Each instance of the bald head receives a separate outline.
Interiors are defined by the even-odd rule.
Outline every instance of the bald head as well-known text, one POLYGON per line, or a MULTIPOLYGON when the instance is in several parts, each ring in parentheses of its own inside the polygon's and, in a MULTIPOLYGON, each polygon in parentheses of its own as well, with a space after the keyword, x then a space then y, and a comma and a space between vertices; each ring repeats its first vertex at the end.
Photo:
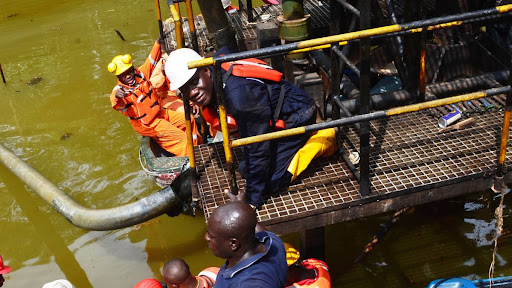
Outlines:
POLYGON ((214 225, 228 237, 235 237, 242 241, 245 240, 251 240, 254 238, 256 223, 257 225, 257 217, 255 212, 250 205, 242 201, 231 201, 215 209, 208 221, 210 223, 214 225))
POLYGON ((162 274, 163 273, 164 280, 170 288, 172 284, 179 284, 185 282, 189 277, 193 277, 190 272, 189 267, 186 262, 181 259, 176 258, 170 260, 164 265, 162 274))

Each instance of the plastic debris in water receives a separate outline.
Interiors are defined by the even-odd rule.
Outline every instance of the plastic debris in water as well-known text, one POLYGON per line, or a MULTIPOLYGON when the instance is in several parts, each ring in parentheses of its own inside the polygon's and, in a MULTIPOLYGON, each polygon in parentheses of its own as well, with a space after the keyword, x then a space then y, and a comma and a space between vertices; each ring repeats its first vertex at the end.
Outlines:
POLYGON ((35 76, 37 77, 32 78, 29 82, 25 83, 28 85, 34 85, 39 83, 44 79, 41 77, 35 76))

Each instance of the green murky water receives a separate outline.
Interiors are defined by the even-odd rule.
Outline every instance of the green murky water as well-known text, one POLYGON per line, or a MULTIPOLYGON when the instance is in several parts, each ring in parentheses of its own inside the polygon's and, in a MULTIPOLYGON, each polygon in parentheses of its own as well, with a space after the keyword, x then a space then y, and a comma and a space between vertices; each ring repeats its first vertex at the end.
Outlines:
MULTIPOLYGON (((158 32, 155 1, 88 0, 23 1, 1 0, 0 5, 0 60, 8 85, 0 84, 0 141, 84 206, 94 208, 114 207, 148 195, 159 189, 140 169, 138 154, 139 139, 124 116, 110 108, 108 96, 116 80, 105 67, 116 54, 131 53, 138 65, 146 57, 158 32), (119 30, 127 41, 121 41, 114 29, 119 30)), ((223 261, 214 257, 209 251, 204 239, 204 219, 201 214, 195 218, 184 216, 173 218, 162 216, 141 225, 109 232, 92 232, 75 228, 2 166, 0 167, 0 253, 13 271, 6 276, 5 287, 40 287, 51 280, 66 278, 79 287, 130 287, 143 278, 161 278, 160 269, 167 260, 174 257, 185 258, 194 274, 206 266, 221 265, 223 261)), ((493 209, 498 201, 487 193, 483 198, 479 195, 418 207, 413 212, 403 216, 361 264, 351 265, 352 261, 390 215, 382 215, 330 226, 326 230, 326 259, 330 267, 335 287, 422 287, 433 279, 457 275, 485 278, 492 254, 493 209)), ((506 231, 498 251, 496 275, 512 275, 512 250, 510 231, 506 231)), ((284 239, 298 246, 298 235, 285 235, 284 239)), ((510 208, 506 206, 505 226, 508 226, 510 208)), ((167 11, 163 2, 162 11, 167 11)))

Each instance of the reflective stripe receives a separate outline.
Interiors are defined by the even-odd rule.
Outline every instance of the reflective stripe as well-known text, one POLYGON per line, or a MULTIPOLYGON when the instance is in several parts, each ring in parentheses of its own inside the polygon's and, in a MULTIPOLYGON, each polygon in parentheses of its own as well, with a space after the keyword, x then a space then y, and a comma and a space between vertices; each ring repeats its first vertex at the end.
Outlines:
MULTIPOLYGON (((217 274, 211 271, 206 271, 205 270, 201 271, 198 275, 199 276, 204 276, 212 279, 216 279, 217 275, 217 274)), ((194 136, 196 136, 195 134, 194 136)))
POLYGON ((148 58, 150 62, 153 66, 156 66, 157 62, 156 60, 152 59, 151 55, 149 55, 148 58))

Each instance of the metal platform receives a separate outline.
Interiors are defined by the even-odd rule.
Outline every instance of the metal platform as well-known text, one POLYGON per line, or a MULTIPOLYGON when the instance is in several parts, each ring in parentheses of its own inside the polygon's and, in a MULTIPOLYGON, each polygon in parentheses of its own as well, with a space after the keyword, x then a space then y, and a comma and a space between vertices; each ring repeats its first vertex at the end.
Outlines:
MULTIPOLYGON (((265 5, 253 8, 253 12, 254 22, 249 22, 246 12, 238 11, 228 14, 228 19, 236 34, 237 40, 247 50, 259 48, 257 45, 257 30, 256 26, 257 22, 274 22, 277 28, 277 22, 276 17, 282 13, 282 9, 281 5, 265 5)), ((329 31, 329 5, 328 1, 311 0, 304 0, 304 12, 311 15, 311 38, 327 36, 329 31)), ((204 19, 201 15, 197 15, 194 20, 199 48, 204 56, 214 52, 214 47, 210 40, 204 19)), ((168 44, 171 49, 176 49, 176 43, 174 29, 174 23, 170 19, 164 22, 164 29, 168 40, 168 44)), ((187 18, 183 17, 182 22, 185 39, 185 47, 193 47, 190 41, 191 37, 187 18)))
MULTIPOLYGON (((279 235, 323 226, 334 223, 393 210, 412 205, 416 205, 487 189, 491 186, 492 175, 496 165, 503 116, 503 112, 490 112, 472 117, 478 120, 472 127, 446 133, 439 133, 436 119, 424 112, 419 112, 392 117, 379 121, 371 121, 371 138, 370 163, 371 195, 367 197, 360 197, 358 183, 340 156, 316 159, 288 189, 271 195, 264 195, 264 205, 258 212, 258 217, 262 224, 279 235)), ((228 176, 225 164, 223 147, 217 143, 195 147, 195 153, 200 180, 199 187, 205 216, 207 219, 214 209, 229 200, 222 192, 228 185, 228 176)), ((341 132, 344 140, 343 147, 346 152, 357 151, 359 147, 359 138, 354 127, 342 127, 341 132)), ((234 149, 236 165, 241 158, 241 149, 234 149)), ((237 173, 238 186, 243 189, 245 182, 237 173)), ((507 153, 512 153, 509 147, 507 153)))

